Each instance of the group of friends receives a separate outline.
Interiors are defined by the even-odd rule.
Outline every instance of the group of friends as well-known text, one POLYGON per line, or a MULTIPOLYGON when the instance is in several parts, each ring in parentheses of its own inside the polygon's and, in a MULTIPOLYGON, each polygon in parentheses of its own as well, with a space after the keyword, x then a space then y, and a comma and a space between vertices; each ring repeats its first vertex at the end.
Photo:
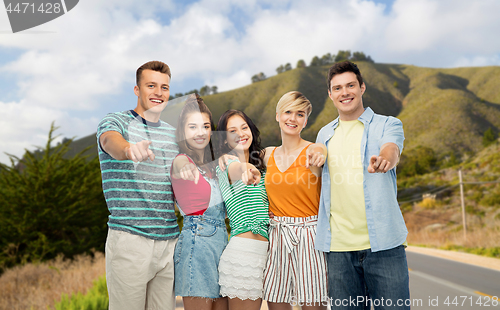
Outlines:
POLYGON ((167 64, 152 60, 137 69, 134 91, 138 98, 136 109, 106 115, 98 125, 97 136, 104 195, 110 212, 105 250, 109 309, 175 309, 175 296, 182 296, 184 309, 260 309, 263 299, 271 310, 291 309, 294 304, 306 309, 371 309, 409 309, 409 278, 405 251, 407 231, 396 197, 396 168, 403 146, 404 135, 401 121, 393 117, 375 114, 371 108, 364 108, 362 99, 366 86, 357 65, 348 61, 336 63, 329 69, 327 77, 328 95, 337 109, 339 116, 320 130, 314 143, 300 137, 312 111, 311 102, 297 90, 283 94, 276 107, 276 121, 281 133, 281 146, 262 148, 259 129, 243 111, 229 109, 219 118, 216 131, 211 112, 199 95, 188 96, 175 127, 159 119, 169 101, 171 72, 167 64), (181 232, 177 221, 175 205, 183 216, 181 232), (230 239, 225 225, 229 218, 230 239))

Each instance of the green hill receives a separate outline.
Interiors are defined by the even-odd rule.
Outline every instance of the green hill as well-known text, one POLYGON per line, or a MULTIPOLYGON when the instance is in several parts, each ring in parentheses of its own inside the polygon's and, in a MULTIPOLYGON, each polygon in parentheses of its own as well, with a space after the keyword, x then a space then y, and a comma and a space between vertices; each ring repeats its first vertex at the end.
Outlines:
MULTIPOLYGON (((491 127, 497 135, 500 130, 500 87, 500 67, 482 67, 435 69, 405 65, 358 62, 367 87, 363 100, 365 107, 370 107, 377 113, 395 116, 403 121, 405 132, 405 152, 420 146, 430 147, 441 157, 452 152, 458 155, 472 154, 482 150, 482 137, 485 131, 491 127)), ((320 66, 295 69, 270 77, 266 80, 247 85, 240 88, 204 97, 205 101, 211 110, 216 123, 222 113, 228 109, 239 109, 248 114, 260 129, 264 146, 280 144, 279 129, 275 120, 275 106, 281 96, 288 91, 297 90, 303 93, 313 104, 313 110, 303 134, 303 138, 314 141, 319 129, 339 115, 327 94, 325 77, 329 66, 320 66)), ((94 134, 74 142, 75 146, 84 144, 84 140, 95 144, 94 134)))
MULTIPOLYGON (((432 148, 439 157, 451 152, 461 154, 478 152, 482 147, 482 135, 490 126, 497 134, 500 128, 500 89, 496 86, 500 80, 500 67, 433 69, 405 65, 379 64, 360 62, 359 66, 368 89, 363 98, 365 107, 370 107, 377 113, 395 116, 403 121, 406 136, 405 149, 410 150, 420 145, 432 148)), ((314 140, 319 129, 339 115, 327 95, 325 77, 329 66, 295 69, 238 89, 206 97, 205 101, 212 111, 216 119, 228 108, 242 109, 253 119, 263 134, 264 145, 279 145, 279 130, 274 118, 275 106, 281 95, 292 90, 299 90, 312 101, 313 111, 303 135, 307 140, 314 140)))

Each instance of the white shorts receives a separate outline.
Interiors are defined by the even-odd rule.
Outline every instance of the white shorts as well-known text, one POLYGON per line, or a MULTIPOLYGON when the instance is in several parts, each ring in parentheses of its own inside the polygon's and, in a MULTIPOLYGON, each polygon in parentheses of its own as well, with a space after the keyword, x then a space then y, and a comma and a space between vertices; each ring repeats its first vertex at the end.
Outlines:
POLYGON ((220 293, 223 297, 236 298, 243 300, 249 299, 254 300, 262 298, 263 284, 263 274, 268 254, 268 250, 269 242, 239 237, 232 237, 225 249, 220 259, 219 266, 219 275, 220 293))
POLYGON ((106 267, 106 276, 109 298, 109 310, 156 309, 175 309, 174 280, 174 265, 173 256, 177 238, 164 241, 150 239, 122 231, 108 229, 105 251, 106 267))
POLYGON ((269 238, 270 244, 269 254, 264 275, 264 300, 277 303, 306 302, 320 303, 328 300, 327 287, 327 270, 325 253, 314 249, 314 244, 316 235, 317 215, 305 218, 285 217, 275 217, 270 220, 269 238))

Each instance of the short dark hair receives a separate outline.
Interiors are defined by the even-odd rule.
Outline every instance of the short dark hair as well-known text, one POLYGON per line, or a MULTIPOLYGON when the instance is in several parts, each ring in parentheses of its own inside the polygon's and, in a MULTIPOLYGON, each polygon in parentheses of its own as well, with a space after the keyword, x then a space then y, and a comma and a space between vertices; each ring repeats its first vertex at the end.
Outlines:
POLYGON ((357 65, 347 60, 345 61, 336 63, 330 67, 329 71, 328 72, 327 79, 328 91, 331 91, 330 86, 331 88, 331 81, 334 76, 340 74, 347 72, 351 72, 355 74, 360 86, 364 83, 362 78, 361 73, 357 65))
POLYGON ((136 74, 136 85, 139 86, 140 81, 142 74, 143 70, 151 70, 159 72, 166 74, 171 78, 171 74, 170 69, 168 65, 160 61, 151 61, 144 64, 137 69, 136 74))
POLYGON ((265 152, 261 144, 260 131, 250 118, 242 111, 231 109, 225 112, 219 119, 217 127, 217 131, 226 132, 226 136, 225 134, 224 137, 219 137, 218 150, 219 156, 230 153, 232 151, 225 141, 227 141, 227 128, 228 120, 233 116, 240 116, 248 125, 252 134, 252 142, 249 148, 249 163, 254 165, 261 172, 265 170, 264 158, 265 152))

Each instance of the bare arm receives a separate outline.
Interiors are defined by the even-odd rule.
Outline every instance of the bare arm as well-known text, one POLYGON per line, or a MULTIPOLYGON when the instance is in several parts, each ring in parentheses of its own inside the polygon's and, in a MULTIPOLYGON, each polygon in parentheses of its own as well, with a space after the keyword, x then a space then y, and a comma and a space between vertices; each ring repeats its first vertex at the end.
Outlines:
POLYGON ((255 184, 259 184, 261 176, 260 172, 253 164, 247 163, 233 162, 227 167, 228 171, 229 177, 230 182, 233 183, 238 180, 242 180, 246 185, 255 184))
POLYGON ((378 156, 374 154, 370 159, 368 170, 369 173, 385 173, 390 170, 396 166, 399 160, 399 149, 397 145, 393 143, 385 143, 381 148, 378 156))
POLYGON ((306 151, 306 168, 309 168, 312 173, 317 177, 321 177, 322 171, 322 167, 326 161, 327 151, 326 146, 320 143, 314 143, 309 146, 306 151))
POLYGON ((180 179, 192 181, 196 184, 198 183, 200 174, 196 165, 189 161, 188 157, 181 155, 175 158, 172 165, 172 177, 176 179, 180 179))
POLYGON ((101 145, 102 149, 115 159, 120 160, 132 160, 135 162, 141 162, 146 160, 149 158, 152 162, 155 157, 154 153, 148 148, 152 141, 143 140, 135 144, 127 142, 119 132, 113 131, 107 131, 100 136, 99 141, 101 145))

